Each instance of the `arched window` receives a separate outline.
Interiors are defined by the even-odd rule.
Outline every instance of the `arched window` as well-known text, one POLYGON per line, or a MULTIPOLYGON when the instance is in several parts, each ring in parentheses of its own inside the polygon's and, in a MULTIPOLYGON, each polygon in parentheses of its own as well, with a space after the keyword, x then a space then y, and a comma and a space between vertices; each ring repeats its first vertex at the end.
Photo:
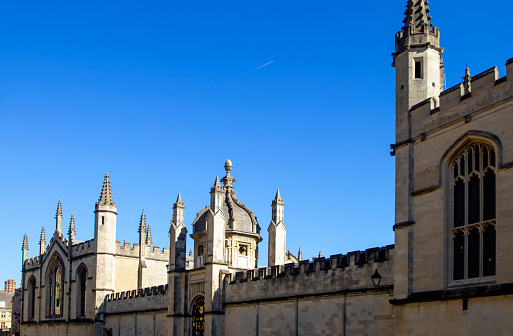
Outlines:
POLYGON ((76 280, 77 302, 77 310, 76 314, 78 318, 86 316, 86 305, 87 273, 87 269, 82 263, 77 270, 76 280))
POLYGON ((195 336, 204 336, 204 304, 205 302, 204 297, 198 297, 200 298, 196 299, 193 305, 192 310, 192 331, 193 331, 192 335, 195 336))
POLYGON ((63 313, 64 293, 64 266, 62 260, 56 252, 52 257, 47 267, 46 274, 46 316, 50 318, 53 317, 61 317, 63 313))
POLYGON ((35 315, 35 300, 36 296, 35 292, 36 284, 36 280, 34 276, 31 276, 29 280, 28 281, 28 312, 27 316, 28 320, 33 320, 35 315))
POLYGON ((452 162, 452 208, 453 212, 452 235, 452 250, 453 254, 452 263, 453 280, 475 279, 495 275, 496 241, 496 158, 495 149, 488 145, 480 143, 468 145, 452 162))

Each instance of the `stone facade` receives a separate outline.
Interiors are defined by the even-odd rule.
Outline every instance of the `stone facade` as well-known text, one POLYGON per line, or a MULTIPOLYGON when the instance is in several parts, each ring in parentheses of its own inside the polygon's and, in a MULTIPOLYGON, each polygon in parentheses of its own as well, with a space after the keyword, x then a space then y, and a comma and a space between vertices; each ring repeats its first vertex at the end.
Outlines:
POLYGON ((506 76, 500 77, 496 67, 474 76, 466 69, 462 83, 444 91, 444 68, 439 29, 431 25, 427 0, 407 2, 403 29, 397 33, 393 65, 396 69, 396 143, 391 146, 396 160, 396 200, 395 245, 306 260, 285 251, 287 229, 284 223, 284 201, 278 191, 272 203, 272 220, 269 226, 269 267, 259 267, 257 261, 260 227, 252 211, 237 199, 231 161, 225 162, 225 178, 216 178, 210 193, 210 204, 197 213, 189 233, 194 241, 193 254, 187 257, 186 236, 189 232, 184 220, 185 205, 179 193, 169 231, 169 248, 151 247, 151 231, 142 213, 139 229, 139 244, 120 244, 116 239, 116 205, 113 200, 109 177, 105 176, 100 198, 95 207, 95 238, 85 242, 75 242, 73 217, 66 237, 62 233, 62 211, 59 203, 54 234, 47 246, 44 228, 41 234, 39 256, 27 259, 28 242, 25 235, 23 246, 22 311, 22 335, 277 335, 512 335, 513 263, 513 131, 513 59, 506 62, 506 76))

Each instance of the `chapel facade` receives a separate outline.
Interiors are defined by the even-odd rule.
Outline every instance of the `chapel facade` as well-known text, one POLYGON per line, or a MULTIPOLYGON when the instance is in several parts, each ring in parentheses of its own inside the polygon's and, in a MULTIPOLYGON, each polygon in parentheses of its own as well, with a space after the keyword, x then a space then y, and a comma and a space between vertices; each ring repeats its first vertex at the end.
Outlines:
POLYGON ((272 220, 268 227, 269 254, 267 267, 258 266, 258 245, 262 240, 260 226, 252 211, 236 197, 231 160, 225 163, 225 177, 216 179, 210 191, 210 204, 199 211, 190 227, 184 221, 185 205, 180 195, 174 205, 169 234, 169 247, 162 249, 152 246, 150 229, 142 213, 140 221, 138 245, 116 241, 117 207, 113 199, 109 176, 105 176, 100 197, 95 206, 95 238, 84 242, 75 241, 75 221, 71 217, 67 235, 62 233, 62 208, 59 202, 54 233, 47 245, 43 228, 38 256, 29 259, 27 236, 23 240, 21 335, 174 335, 178 336, 303 335, 510 335, 513 326, 513 204, 513 58, 506 62, 506 76, 500 77, 496 66, 473 77, 467 67, 462 83, 446 90, 439 29, 432 25, 427 0, 408 0, 403 25, 397 34, 393 62, 396 72, 396 141, 391 147, 396 163, 396 201, 394 230, 396 244, 342 254, 305 260, 286 251, 285 203, 278 191, 271 204, 272 220), (193 238, 192 256, 187 254, 186 236, 193 238))

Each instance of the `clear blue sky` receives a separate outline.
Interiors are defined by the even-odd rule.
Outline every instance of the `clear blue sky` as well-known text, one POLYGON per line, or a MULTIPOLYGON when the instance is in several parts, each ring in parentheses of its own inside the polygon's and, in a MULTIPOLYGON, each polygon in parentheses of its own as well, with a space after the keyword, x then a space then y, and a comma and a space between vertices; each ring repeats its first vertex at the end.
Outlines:
MULTIPOLYGON (((22 234, 29 234, 29 257, 37 256, 41 226, 45 226, 49 238, 53 233, 57 201, 62 198, 66 233, 71 213, 75 216, 79 241, 93 238, 93 212, 105 172, 110 174, 115 202, 118 206, 117 240, 137 242, 140 213, 144 208, 157 246, 168 246, 168 229, 177 192, 181 192, 186 206, 186 222, 189 230, 196 213, 209 203, 209 192, 216 175, 224 176, 224 161, 231 158, 237 195, 256 215, 262 228, 261 265, 267 264, 267 229, 271 216, 271 202, 278 187, 284 199, 288 246, 295 254, 300 246, 306 259, 318 254, 329 255, 394 243, 394 158, 389 156, 389 144, 394 143, 394 70, 391 66, 395 33, 401 28, 406 0, 382 1, 151 1, 3 1, 0 10, 0 140, 1 282, 10 277, 20 281, 22 234), (273 60, 268 66, 250 71, 273 60)), ((430 5, 434 24, 441 29, 448 87, 460 82, 467 62, 473 75, 496 65, 503 76, 507 59, 513 57, 510 18, 512 2, 499 0, 493 2, 433 0, 430 5)))

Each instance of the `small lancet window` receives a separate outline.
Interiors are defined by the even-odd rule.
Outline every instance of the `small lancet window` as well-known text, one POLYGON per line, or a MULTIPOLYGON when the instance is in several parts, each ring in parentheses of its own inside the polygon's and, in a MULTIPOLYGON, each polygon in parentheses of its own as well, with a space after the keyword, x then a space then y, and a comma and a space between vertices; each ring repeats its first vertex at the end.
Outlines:
POLYGON ((415 62, 415 78, 417 79, 421 79, 423 78, 422 69, 422 59, 415 59, 414 64, 415 62))
POLYGON ((453 216, 452 243, 452 262, 453 280, 473 279, 495 275, 496 251, 496 177, 495 171, 496 161, 496 155, 493 147, 483 144, 473 144, 465 149, 452 163, 453 182, 452 187, 452 212, 453 216))

